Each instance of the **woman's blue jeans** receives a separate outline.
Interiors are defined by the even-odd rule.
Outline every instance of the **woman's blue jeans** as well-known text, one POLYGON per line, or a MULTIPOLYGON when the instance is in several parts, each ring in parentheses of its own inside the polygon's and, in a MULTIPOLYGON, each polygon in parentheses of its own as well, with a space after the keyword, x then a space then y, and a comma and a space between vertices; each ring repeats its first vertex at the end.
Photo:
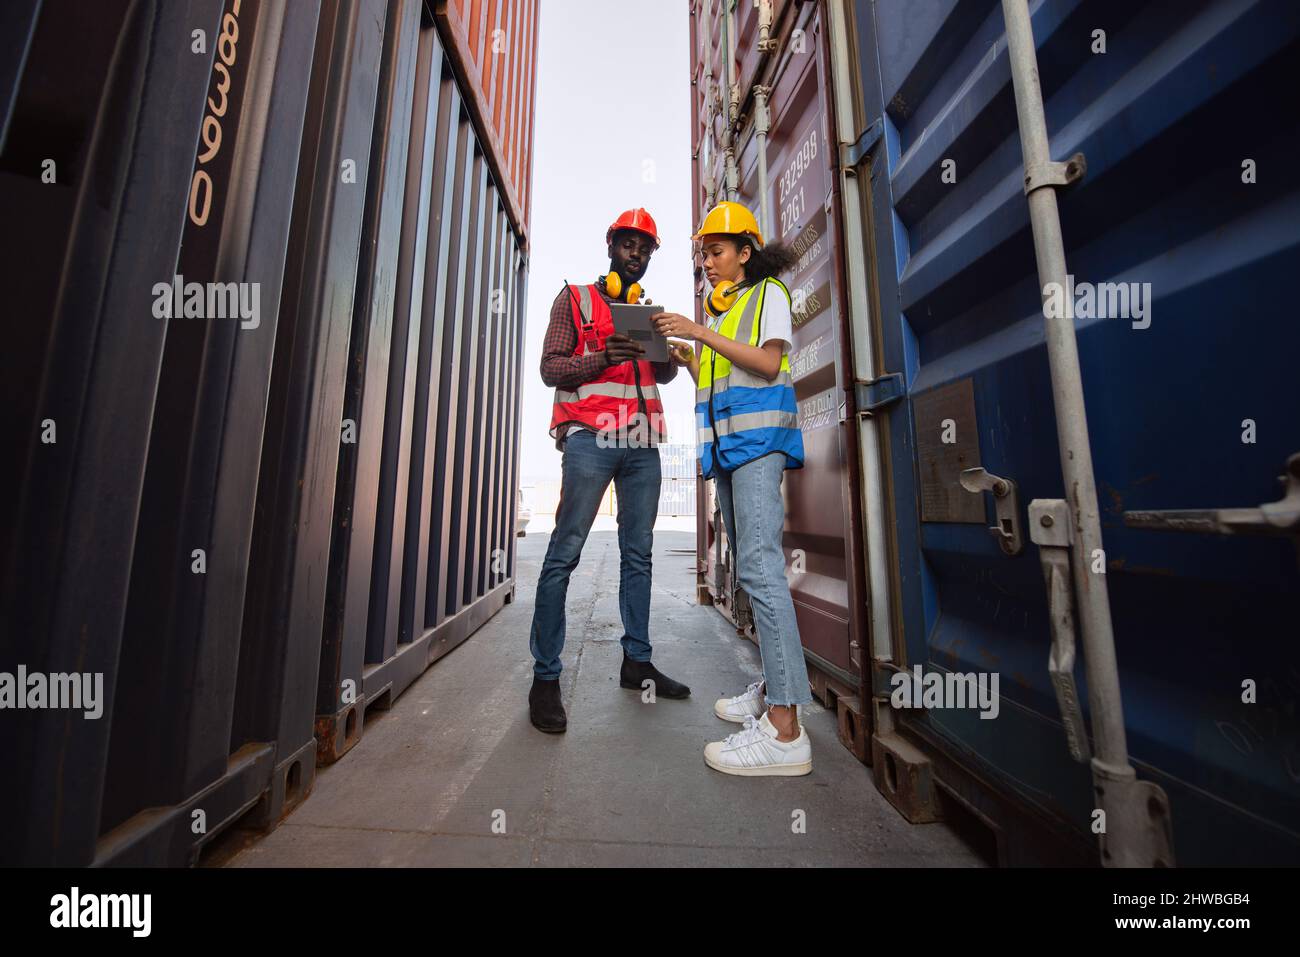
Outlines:
POLYGON ((785 454, 777 451, 746 463, 732 472, 716 471, 716 489, 721 513, 735 554, 737 578, 750 599, 762 660, 767 704, 781 706, 806 704, 812 701, 807 670, 797 626, 795 611, 786 576, 786 561, 782 546, 782 530, 786 519, 781 485, 785 464, 785 454))

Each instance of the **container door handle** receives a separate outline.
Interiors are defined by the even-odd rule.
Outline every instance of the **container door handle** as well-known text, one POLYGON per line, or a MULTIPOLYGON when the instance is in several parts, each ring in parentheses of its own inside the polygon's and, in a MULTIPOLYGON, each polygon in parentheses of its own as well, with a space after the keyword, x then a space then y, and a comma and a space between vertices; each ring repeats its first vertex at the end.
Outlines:
POLYGON ((1288 458, 1285 475, 1278 477, 1285 489, 1283 499, 1254 508, 1237 508, 1190 510, 1124 511, 1124 521, 1127 526, 1146 529, 1231 535, 1240 534, 1287 535, 1300 536, 1300 453, 1295 453, 1288 458))
POLYGON ((1072 527, 1068 505, 1064 500, 1036 499, 1029 504, 1030 538, 1038 546, 1047 589, 1052 642, 1048 666, 1063 723, 1070 755, 1077 763, 1088 763, 1091 757, 1074 670, 1076 643, 1072 578, 1069 553, 1072 542, 1072 527))

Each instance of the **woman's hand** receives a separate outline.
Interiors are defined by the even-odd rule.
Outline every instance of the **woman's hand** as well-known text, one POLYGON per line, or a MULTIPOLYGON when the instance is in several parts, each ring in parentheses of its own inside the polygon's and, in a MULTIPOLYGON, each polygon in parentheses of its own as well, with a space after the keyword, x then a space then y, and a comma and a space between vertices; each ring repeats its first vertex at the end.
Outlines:
POLYGON ((683 339, 692 340, 698 340, 705 330, 701 326, 682 315, 665 312, 653 315, 651 319, 658 333, 664 337, 675 336, 683 339))
POLYGON ((670 359, 678 366, 689 367, 695 358, 695 352, 690 343, 681 341, 669 340, 670 359))

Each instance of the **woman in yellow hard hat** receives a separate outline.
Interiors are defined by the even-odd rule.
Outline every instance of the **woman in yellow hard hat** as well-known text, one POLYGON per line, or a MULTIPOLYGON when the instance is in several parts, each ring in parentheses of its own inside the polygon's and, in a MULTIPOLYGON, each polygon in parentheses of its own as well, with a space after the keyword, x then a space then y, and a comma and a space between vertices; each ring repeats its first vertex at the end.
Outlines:
POLYGON ((705 216, 698 233, 704 269, 712 289, 704 307, 713 320, 707 327, 674 313, 653 317, 659 333, 701 343, 699 356, 687 343, 673 343, 673 360, 688 369, 697 385, 698 452, 704 477, 715 479, 720 509, 735 552, 738 580, 750 598, 762 656, 763 678, 736 697, 718 699, 713 710, 721 719, 746 724, 743 730, 705 747, 705 763, 724 773, 749 776, 808 774, 811 770, 811 744, 798 716, 798 707, 811 701, 808 675, 785 571, 782 535, 785 517, 781 486, 784 469, 803 467, 804 452, 788 358, 792 343, 791 295, 777 276, 794 265, 795 255, 779 243, 766 245, 752 211, 737 202, 721 202, 705 216))

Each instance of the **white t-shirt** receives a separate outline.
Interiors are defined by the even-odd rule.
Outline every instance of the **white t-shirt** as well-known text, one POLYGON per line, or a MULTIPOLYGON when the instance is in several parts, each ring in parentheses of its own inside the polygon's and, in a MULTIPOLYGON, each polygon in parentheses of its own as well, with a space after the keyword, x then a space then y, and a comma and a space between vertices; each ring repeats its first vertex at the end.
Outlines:
POLYGON ((777 287, 772 285, 764 291, 763 309, 760 318, 760 326, 759 347, 770 341, 779 340, 783 342, 783 351, 788 353, 792 348, 792 317, 790 304, 783 292, 777 287))

